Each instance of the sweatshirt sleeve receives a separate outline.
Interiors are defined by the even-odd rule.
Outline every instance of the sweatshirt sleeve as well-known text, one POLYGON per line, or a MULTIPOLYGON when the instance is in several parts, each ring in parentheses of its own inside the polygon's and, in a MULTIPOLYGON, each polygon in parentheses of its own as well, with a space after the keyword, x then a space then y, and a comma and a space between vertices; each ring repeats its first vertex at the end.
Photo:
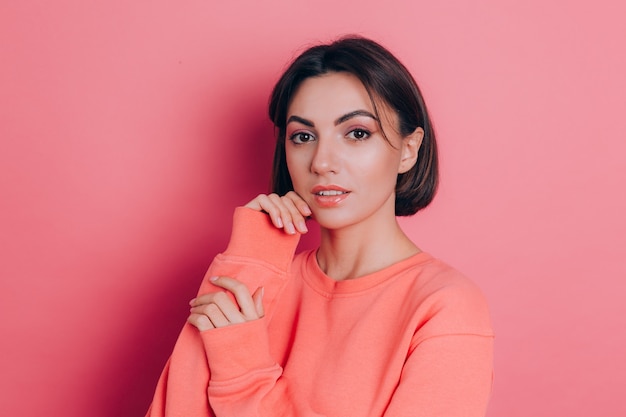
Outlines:
POLYGON ((401 381, 385 414, 390 417, 408 416, 415 417, 484 417, 491 392, 492 382, 492 351, 493 339, 487 336, 469 335, 447 335, 429 339, 423 342, 410 354, 403 369, 401 381))
POLYGON ((484 417, 491 393, 493 380, 493 347, 494 337, 486 301, 477 287, 466 281, 459 285, 445 286, 431 295, 420 307, 427 311, 425 319, 413 336, 413 342, 404 365, 400 381, 385 415, 391 417, 405 416, 420 417, 484 417))
MULTIPOLYGON (((229 415, 212 410, 213 401, 209 402, 209 387, 220 382, 236 387, 236 395, 247 396, 246 390, 253 390, 260 386, 264 386, 280 377, 281 369, 270 357, 265 319, 249 322, 200 333, 193 325, 185 324, 158 382, 152 403, 147 413, 148 417, 204 417, 229 415), (232 382, 238 380, 245 381, 240 387, 232 382)), ((264 301, 267 317, 272 311, 272 304, 286 279, 298 241, 299 235, 288 235, 273 226, 266 214, 241 207, 235 210, 231 240, 225 252, 216 256, 204 278, 198 294, 221 290, 211 284, 208 278, 212 276, 229 276, 244 282, 252 292, 261 285, 265 288, 264 301)))
POLYGON ((210 407, 217 417, 271 417, 282 416, 305 417, 322 417, 311 409, 308 398, 301 398, 297 392, 291 389, 295 382, 283 377, 283 369, 270 354, 270 343, 266 324, 274 312, 273 305, 288 276, 299 235, 289 236, 271 224, 268 216, 248 209, 237 209, 231 241, 223 255, 218 255, 206 276, 223 275, 235 277, 246 284, 251 292, 262 285, 265 289, 263 300, 266 312, 262 319, 211 330, 199 333, 202 341, 209 368, 209 377, 207 393, 210 407), (245 227, 250 224, 259 225, 253 228, 245 227))

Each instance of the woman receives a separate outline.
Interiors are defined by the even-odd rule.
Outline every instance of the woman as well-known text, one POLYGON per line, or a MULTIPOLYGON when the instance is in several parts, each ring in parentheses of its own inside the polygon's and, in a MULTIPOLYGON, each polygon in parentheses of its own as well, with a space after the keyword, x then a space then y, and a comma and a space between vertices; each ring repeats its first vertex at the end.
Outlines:
POLYGON ((395 216, 413 214, 431 202, 437 185, 437 154, 434 134, 420 91, 405 67, 383 47, 368 39, 353 37, 308 49, 291 64, 272 91, 269 112, 277 132, 273 178, 274 194, 259 196, 235 211, 232 238, 226 251, 215 258, 196 298, 190 302, 191 313, 162 375, 148 416, 155 416, 483 416, 491 389, 493 335, 485 302, 479 290, 455 270, 422 251, 401 231, 395 216), (307 232, 306 218, 312 217, 322 230, 319 249, 294 255, 299 235, 307 232))

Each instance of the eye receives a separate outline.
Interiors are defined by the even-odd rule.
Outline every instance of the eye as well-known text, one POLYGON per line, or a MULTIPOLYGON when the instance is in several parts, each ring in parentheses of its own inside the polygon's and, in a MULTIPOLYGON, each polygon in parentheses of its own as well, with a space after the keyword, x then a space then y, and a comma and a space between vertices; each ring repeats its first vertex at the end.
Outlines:
POLYGON ((302 144, 310 142, 314 140, 315 140, 314 136, 311 134, 307 132, 296 132, 289 137, 289 140, 296 144, 302 144))
POLYGON ((355 140, 362 140, 366 139, 370 136, 370 132, 366 130, 362 129, 354 129, 347 134, 348 138, 355 140))

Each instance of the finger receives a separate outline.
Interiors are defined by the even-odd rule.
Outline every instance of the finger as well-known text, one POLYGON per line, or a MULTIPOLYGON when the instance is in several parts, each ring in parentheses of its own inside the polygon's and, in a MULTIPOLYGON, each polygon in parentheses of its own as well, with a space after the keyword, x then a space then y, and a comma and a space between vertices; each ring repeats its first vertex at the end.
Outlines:
POLYGON ((284 225, 284 229, 286 233, 291 234, 295 234, 296 230, 292 216, 291 212, 287 206, 285 201, 281 197, 276 194, 270 194, 268 197, 274 204, 280 212, 280 216, 284 225))
POLYGON ((240 311, 246 320, 253 320, 259 318, 254 305, 254 302, 247 287, 239 281, 235 279, 227 277, 211 277, 210 280, 213 284, 229 291, 234 295, 240 311))
POLYGON ((277 206, 275 201, 271 197, 271 195, 260 194, 252 203, 248 203, 254 207, 257 203, 261 210, 266 212, 270 217, 274 225, 278 228, 283 228, 284 225, 282 221, 281 211, 279 207, 277 206))
POLYGON ((240 307, 234 303, 230 297, 224 292, 219 292, 214 294, 212 304, 209 306, 217 306, 219 309, 221 314, 232 324, 242 323, 246 321, 246 319, 240 310, 240 307))
POLYGON ((198 306, 212 303, 215 295, 218 292, 210 292, 212 293, 207 293, 200 295, 189 302, 190 307, 194 307, 198 306))
POLYGON ((264 310, 263 301, 264 291, 264 287, 260 287, 253 293, 252 297, 255 307, 257 314, 259 318, 264 317, 264 310))
POLYGON ((258 200, 266 195, 262 194, 259 194, 259 195, 245 205, 245 207, 258 211, 260 211, 263 209, 262 208, 258 200))
POLYGON ((192 308, 191 312, 195 314, 201 314, 207 317, 211 322, 215 328, 223 327, 227 326, 232 323, 226 316, 218 305, 212 303, 192 308))
POLYGON ((194 299, 190 302, 191 308, 191 313, 204 314, 215 324, 215 327, 223 327, 223 317, 228 323, 233 324, 242 323, 246 321, 246 320, 239 308, 225 292, 215 292, 202 295, 194 299), (215 322, 216 319, 218 323, 215 322))
POLYGON ((215 328, 212 323, 207 316, 200 314, 190 314, 187 321, 194 326, 200 331, 204 331, 215 328))
POLYGON ((212 303, 201 307, 196 307, 202 309, 205 316, 208 317, 212 324, 217 328, 226 326, 230 324, 229 320, 222 311, 218 305, 212 303))
POLYGON ((304 233, 308 232, 304 218, 295 204, 293 200, 286 196, 282 197, 282 201, 285 206, 290 213, 291 219, 296 228, 300 233, 304 233))
MULTIPOLYGON (((205 293, 197 296, 188 302, 191 307, 213 303, 215 303, 215 299, 218 294, 225 295, 224 291, 215 291, 213 292, 205 293)), ((216 276, 212 276, 208 278, 212 284, 218 277, 216 276)))
POLYGON ((294 191, 289 191, 284 197, 289 198, 295 205, 298 209, 302 216, 307 217, 312 215, 312 211, 304 199, 294 191))

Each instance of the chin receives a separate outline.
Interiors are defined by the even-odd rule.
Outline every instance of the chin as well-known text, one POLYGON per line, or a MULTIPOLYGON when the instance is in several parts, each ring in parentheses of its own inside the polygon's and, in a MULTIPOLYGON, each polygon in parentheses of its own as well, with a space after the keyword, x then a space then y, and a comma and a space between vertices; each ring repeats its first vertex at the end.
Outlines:
POLYGON ((332 209, 334 210, 316 210, 313 214, 313 219, 318 223, 321 228, 331 230, 336 230, 355 225, 361 221, 352 213, 342 213, 338 210, 332 209))

